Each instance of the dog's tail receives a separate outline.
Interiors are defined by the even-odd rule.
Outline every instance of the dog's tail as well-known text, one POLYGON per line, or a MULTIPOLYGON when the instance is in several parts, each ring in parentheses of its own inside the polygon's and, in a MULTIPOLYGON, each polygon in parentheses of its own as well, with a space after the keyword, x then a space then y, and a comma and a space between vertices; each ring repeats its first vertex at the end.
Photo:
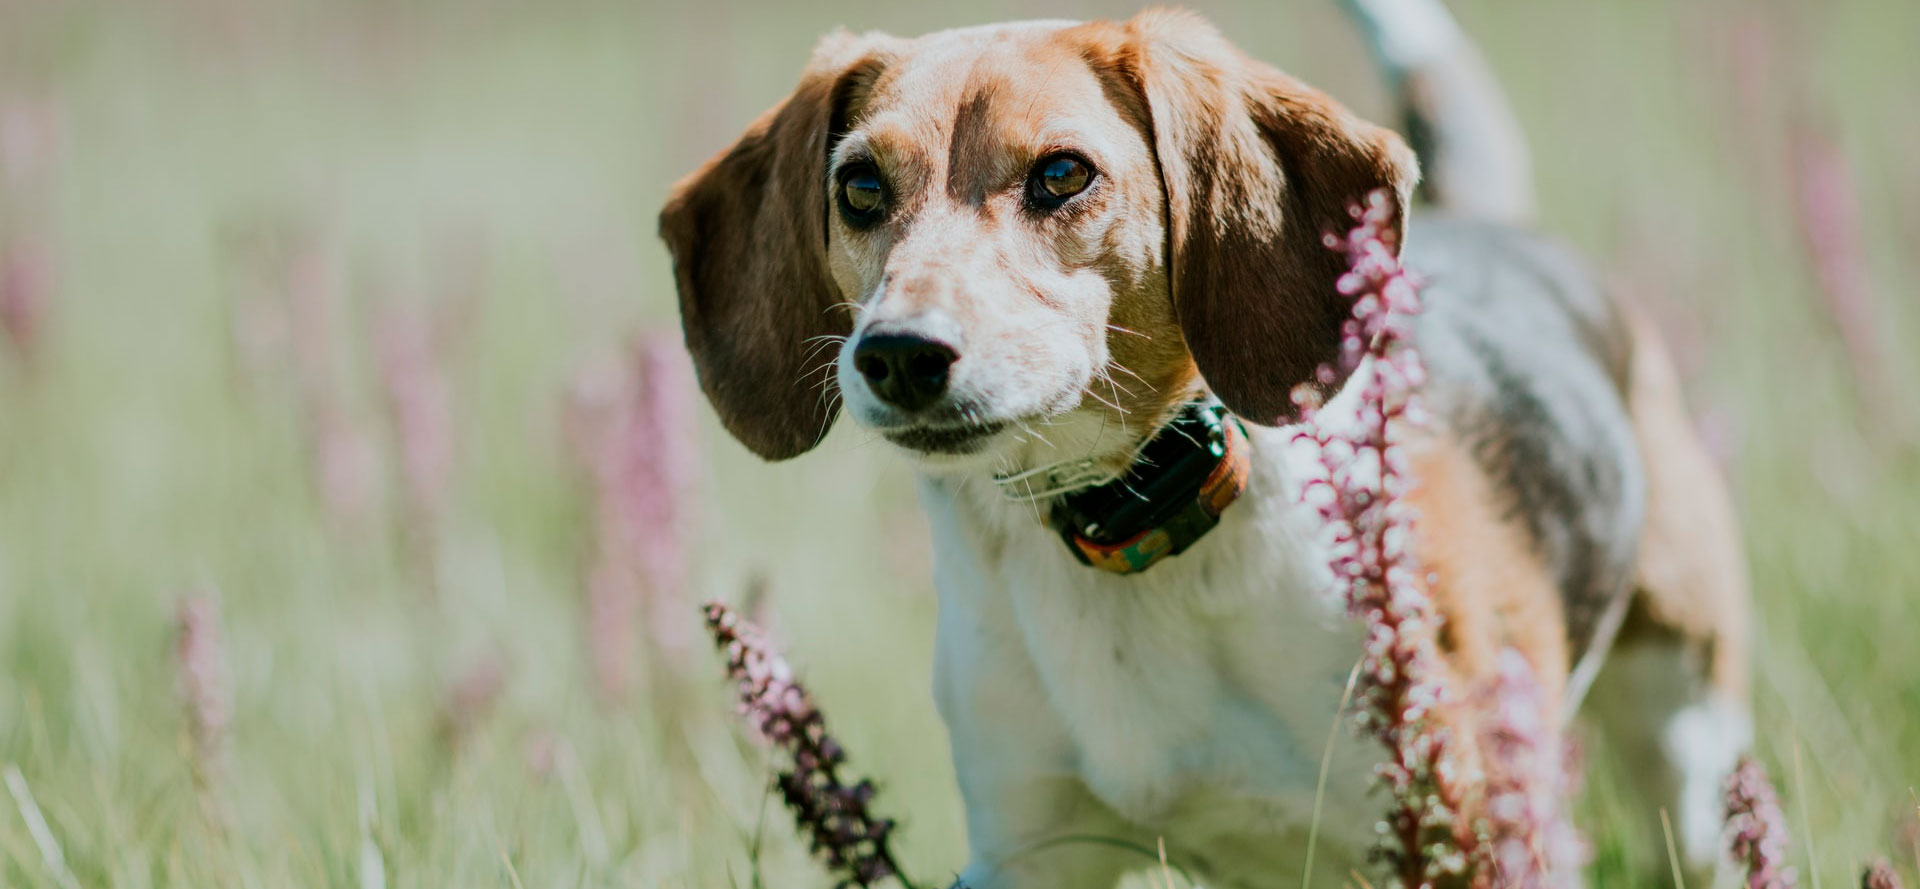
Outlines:
POLYGON ((1404 130, 1423 167, 1422 195, 1437 208, 1462 215, 1512 223, 1528 223, 1534 218, 1535 200, 1529 149, 1506 97, 1480 53, 1439 0, 1342 0, 1342 4, 1358 24, 1388 79, 1404 118, 1404 130))

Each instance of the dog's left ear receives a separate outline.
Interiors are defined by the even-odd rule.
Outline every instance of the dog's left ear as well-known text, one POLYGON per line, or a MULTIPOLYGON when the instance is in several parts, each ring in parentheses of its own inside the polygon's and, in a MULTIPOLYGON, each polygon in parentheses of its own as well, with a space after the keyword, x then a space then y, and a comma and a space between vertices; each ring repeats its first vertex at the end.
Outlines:
POLYGON ((827 270, 826 168, 832 144, 845 128, 843 114, 853 94, 870 83, 884 63, 882 48, 894 39, 885 35, 837 32, 819 43, 792 96, 754 121, 737 142, 677 184, 660 216, 660 232, 673 254, 684 336, 702 387, 728 430, 753 452, 769 460, 788 459, 811 449, 826 433, 839 409, 830 375, 835 340, 849 334, 853 323, 827 270))
POLYGON ((1351 303, 1335 289, 1346 268, 1345 255, 1326 246, 1324 235, 1346 233, 1355 223, 1347 209, 1384 188, 1394 205, 1394 227, 1403 230, 1406 204, 1419 175, 1415 157, 1396 134, 1358 119, 1331 98, 1235 49, 1208 23, 1191 14, 1151 10, 1123 24, 1126 37, 1113 58, 1143 101, 1167 199, 1169 276, 1174 304, 1189 350, 1208 385, 1230 410, 1249 421, 1272 424, 1297 417, 1291 391, 1302 382, 1332 388, 1315 377, 1319 366, 1334 364, 1351 303))

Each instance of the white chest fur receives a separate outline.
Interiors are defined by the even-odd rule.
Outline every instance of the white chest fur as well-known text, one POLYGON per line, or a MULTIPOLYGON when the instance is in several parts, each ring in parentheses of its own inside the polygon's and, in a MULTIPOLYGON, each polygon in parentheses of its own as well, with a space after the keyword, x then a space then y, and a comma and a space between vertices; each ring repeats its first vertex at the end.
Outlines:
MULTIPOLYGON (((1359 632, 1331 591, 1312 512, 1297 505, 1289 430, 1255 429, 1254 472, 1247 492, 1197 546, 1138 575, 1118 576, 1079 565, 1027 505, 1005 502, 995 490, 929 479, 922 495, 934 528, 940 605, 935 692, 951 733, 956 767, 967 803, 976 874, 1055 835, 1105 829, 1151 845, 1158 838, 1224 870, 1250 854, 1268 864, 1292 859, 1285 838, 1304 835, 1311 822, 1322 753, 1348 673, 1360 655, 1359 632)), ((1364 791, 1365 758, 1351 755, 1334 775, 1322 820, 1333 844, 1362 842, 1366 822, 1354 807, 1364 791)))

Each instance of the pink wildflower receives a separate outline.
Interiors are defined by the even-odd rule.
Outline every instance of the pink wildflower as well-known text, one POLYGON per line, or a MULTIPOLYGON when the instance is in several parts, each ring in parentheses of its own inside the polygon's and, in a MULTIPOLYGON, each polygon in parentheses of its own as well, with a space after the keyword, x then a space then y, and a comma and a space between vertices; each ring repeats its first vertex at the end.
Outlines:
POLYGON ((356 527, 370 517, 379 494, 380 453, 373 439, 350 410, 336 370, 335 312, 339 289, 328 255, 317 238, 304 233, 293 237, 284 252, 275 250, 273 280, 285 299, 284 321, 299 408, 302 416, 315 487, 331 519, 356 527))
POLYGON ((52 256, 43 244, 25 240, 0 248, 0 329, 20 358, 30 364, 37 356, 52 287, 52 256))
MULTIPOLYGON (((1471 782, 1460 770, 1454 739, 1439 712, 1454 702, 1436 640, 1441 623, 1413 550, 1415 515, 1404 498, 1412 483, 1403 444, 1409 426, 1423 420, 1419 396, 1425 369, 1412 343, 1411 317, 1420 311, 1419 289, 1396 259, 1393 205, 1385 192, 1377 192, 1353 212, 1358 224, 1344 239, 1328 235, 1328 246, 1346 251, 1352 270, 1338 281, 1339 290, 1353 299, 1352 318, 1344 325, 1339 371, 1362 373, 1350 385, 1360 386, 1355 415, 1346 419, 1321 410, 1309 386, 1294 395, 1310 421, 1301 437, 1316 446, 1327 477, 1308 483, 1305 497, 1319 509, 1332 535, 1331 566, 1350 613, 1363 622, 1366 635, 1357 696, 1359 725, 1387 748, 1389 758, 1375 769, 1391 800, 1377 854, 1387 862, 1400 885, 1411 889, 1464 878, 1475 859, 1476 837, 1461 809, 1471 782)), ((1332 367, 1321 368, 1321 383, 1331 383, 1342 375, 1332 367)))
POLYGON ((726 654, 728 675, 737 683, 741 711, 766 740, 788 755, 792 765, 778 774, 777 783, 800 828, 811 836, 814 852, 822 857, 830 870, 847 880, 841 885, 871 886, 891 876, 910 889, 888 847, 893 821, 875 816, 868 807, 876 792, 870 780, 847 785, 838 772, 845 762, 845 752, 827 730, 824 719, 787 664, 758 627, 743 620, 724 604, 710 602, 704 609, 709 632, 726 654))
POLYGON ((1760 763, 1751 757, 1743 757, 1727 780, 1724 791, 1729 849, 1735 861, 1744 871, 1746 889, 1791 889, 1796 883, 1795 873, 1787 863, 1788 835, 1785 816, 1780 806, 1776 791, 1760 763))
POLYGON ((0 184, 15 192, 38 180, 44 181, 47 170, 56 163, 64 152, 66 140, 65 116, 57 96, 32 98, 16 96, 0 99, 0 184))
POLYGON ((589 573, 589 616, 596 668, 604 691, 617 694, 623 687, 634 636, 630 624, 644 612, 653 644, 664 653, 684 655, 692 642, 675 616, 685 605, 687 554, 696 517, 695 497, 698 474, 696 389, 690 364, 677 340, 662 334, 637 339, 629 366, 593 367, 578 380, 569 403, 566 428, 578 458, 592 481, 595 504, 595 562, 589 573))
POLYGON ((1862 877, 1862 889, 1903 889, 1903 884, 1891 863, 1886 859, 1882 858, 1871 863, 1864 871, 1862 877))
POLYGON ((597 686, 604 699, 617 701, 625 694, 632 668, 637 637, 636 619, 638 608, 638 597, 629 574, 623 571, 618 562, 601 556, 589 570, 587 580, 587 614, 589 653, 597 686))
POLYGON ((405 489, 409 520, 423 525, 430 536, 441 515, 451 470, 454 433, 451 402, 438 329, 428 313, 417 308, 392 308, 385 312, 376 332, 382 380, 398 446, 401 476, 405 489))
POLYGON ((175 662, 178 694, 181 700, 193 752, 196 776, 204 783, 210 780, 224 761, 233 709, 231 679, 228 670, 221 629, 217 592, 209 587, 201 587, 178 601, 176 613, 175 662))
POLYGON ((1490 858, 1475 884, 1492 889, 1546 889, 1577 886, 1586 850, 1566 811, 1570 788, 1569 749, 1558 729, 1531 664, 1516 649, 1501 650, 1491 688, 1483 690, 1480 750, 1487 775, 1485 852, 1490 858))
POLYGON ((317 483, 322 502, 331 516, 349 523, 356 523, 368 517, 378 492, 379 454, 372 439, 335 404, 330 400, 308 406, 308 427, 317 483))
POLYGON ((546 781, 554 776, 563 757, 570 755, 564 738, 553 730, 544 728, 534 732, 527 740, 525 746, 526 763, 530 772, 537 780, 546 781))
POLYGON ((1802 237, 1826 307, 1846 347, 1858 379, 1869 385, 1881 385, 1883 367, 1877 331, 1881 316, 1870 275, 1859 197, 1849 162, 1843 150, 1810 127, 1796 127, 1792 158, 1797 217, 1802 237))
POLYGON ((672 649, 684 649, 690 641, 675 629, 684 625, 677 615, 683 613, 687 573, 686 551, 691 543, 700 460, 697 448, 698 392, 689 358, 677 335, 654 334, 641 338, 634 349, 639 395, 627 430, 619 443, 624 457, 616 462, 617 527, 628 536, 625 546, 638 555, 638 564, 650 595, 654 641, 672 649))

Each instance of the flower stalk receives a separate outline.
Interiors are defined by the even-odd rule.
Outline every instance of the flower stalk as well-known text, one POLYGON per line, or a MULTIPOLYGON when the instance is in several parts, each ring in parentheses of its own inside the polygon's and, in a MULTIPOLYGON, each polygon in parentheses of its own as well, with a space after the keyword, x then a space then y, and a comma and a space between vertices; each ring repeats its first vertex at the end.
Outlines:
POLYGON ((1350 270, 1336 285, 1353 302, 1335 364, 1321 367, 1315 385, 1303 386, 1294 395, 1306 421, 1298 437, 1315 450, 1323 475, 1306 483, 1302 496, 1319 511, 1331 537, 1330 566, 1350 614, 1362 623, 1365 634, 1356 698, 1359 728, 1382 744, 1389 756, 1374 771, 1390 800, 1376 852, 1400 887, 1471 886, 1477 889, 1542 889, 1575 884, 1586 852, 1565 811, 1570 783, 1566 745, 1530 662, 1518 650, 1503 649, 1483 687, 1461 695, 1437 642, 1445 618, 1435 606, 1416 549, 1417 516, 1407 497, 1414 485, 1407 442, 1426 418, 1422 395, 1427 373, 1414 339, 1413 319, 1422 309, 1419 283, 1397 260, 1396 210, 1387 192, 1376 192, 1351 211, 1356 224, 1344 237, 1328 235, 1327 247, 1345 252, 1350 270), (1319 395, 1343 378, 1354 391, 1353 409, 1327 410, 1319 395), (1459 737, 1444 715, 1450 712, 1473 714, 1474 737, 1459 737))
POLYGON ((870 808, 876 790, 872 782, 863 779, 849 785, 841 775, 846 759, 843 748, 828 731, 823 717, 805 689, 793 677, 790 667, 760 628, 744 620, 725 604, 714 602, 704 606, 707 628, 727 658, 727 675, 737 683, 740 711, 763 738, 786 754, 791 765, 777 774, 776 783, 799 828, 811 838, 813 850, 841 880, 839 886, 872 887, 891 877, 908 889, 914 887, 902 874, 889 845, 894 821, 874 815, 870 808))
POLYGON ((1359 390, 1353 415, 1324 409, 1314 386, 1303 386, 1293 394, 1307 422, 1299 436, 1315 448, 1325 476, 1308 482, 1302 495, 1317 508, 1331 535, 1330 566, 1351 615, 1363 623, 1365 638, 1356 697, 1358 727, 1381 743, 1389 755, 1374 771, 1390 800, 1375 854, 1388 865, 1395 884, 1410 889, 1465 884, 1477 860, 1478 839, 1463 808, 1474 779, 1461 768, 1456 739, 1440 713, 1456 702, 1437 643, 1442 617, 1435 608, 1414 551, 1415 514, 1405 497, 1413 485, 1405 445, 1410 429, 1424 420, 1420 394, 1426 370, 1413 344, 1411 320, 1420 310, 1419 287, 1396 259, 1395 208, 1386 192, 1376 192, 1352 211, 1357 225, 1344 237, 1328 235, 1327 246, 1347 253, 1351 270, 1338 281, 1338 290, 1353 301, 1352 316, 1344 325, 1338 367, 1322 366, 1318 381, 1322 389, 1349 375, 1359 390))

